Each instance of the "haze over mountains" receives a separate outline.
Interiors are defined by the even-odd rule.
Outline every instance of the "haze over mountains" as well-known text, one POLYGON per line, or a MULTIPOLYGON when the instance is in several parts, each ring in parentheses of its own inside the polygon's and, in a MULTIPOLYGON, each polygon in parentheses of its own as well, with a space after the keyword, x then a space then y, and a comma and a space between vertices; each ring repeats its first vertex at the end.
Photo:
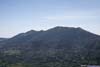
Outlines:
POLYGON ((3 67, 3 63, 7 64, 7 66, 10 66, 15 65, 19 63, 24 67, 26 66, 31 67, 68 67, 80 67, 80 65, 85 64, 94 64, 99 65, 100 63, 100 36, 87 31, 79 27, 78 28, 70 27, 64 27, 59 26, 52 28, 45 31, 39 31, 31 30, 25 33, 21 33, 13 37, 6 40, 2 40, 0 43, 0 49, 1 53, 0 58, 1 64, 3 67))

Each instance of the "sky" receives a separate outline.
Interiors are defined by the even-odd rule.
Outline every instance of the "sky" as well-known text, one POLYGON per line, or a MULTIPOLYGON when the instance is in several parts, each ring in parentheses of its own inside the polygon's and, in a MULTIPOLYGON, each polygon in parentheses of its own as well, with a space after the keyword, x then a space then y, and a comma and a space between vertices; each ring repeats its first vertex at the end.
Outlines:
POLYGON ((32 29, 35 30, 46 30, 53 27, 57 26, 74 27, 80 27, 86 30, 96 34, 100 35, 100 4, 100 0, 0 0, 0 37, 11 37, 16 35, 16 34, 28 31, 32 29))

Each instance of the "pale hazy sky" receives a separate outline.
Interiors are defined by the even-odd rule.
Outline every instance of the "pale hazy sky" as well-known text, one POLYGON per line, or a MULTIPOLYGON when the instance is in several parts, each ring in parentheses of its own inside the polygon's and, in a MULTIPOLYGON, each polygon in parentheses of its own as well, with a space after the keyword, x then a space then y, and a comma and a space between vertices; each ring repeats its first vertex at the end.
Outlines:
POLYGON ((37 30, 46 29, 51 28, 57 26, 76 27, 82 27, 82 28, 92 32, 100 35, 100 0, 0 0, 0 37, 11 37, 19 33, 24 32, 25 32, 32 29, 37 30))

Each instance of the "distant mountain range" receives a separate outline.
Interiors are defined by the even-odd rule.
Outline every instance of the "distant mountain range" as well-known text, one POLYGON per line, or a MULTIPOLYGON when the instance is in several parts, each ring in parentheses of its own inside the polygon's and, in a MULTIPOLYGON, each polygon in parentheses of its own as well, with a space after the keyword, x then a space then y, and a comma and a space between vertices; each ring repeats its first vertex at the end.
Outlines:
POLYGON ((0 60, 2 62, 1 65, 4 63, 8 65, 6 66, 16 65, 18 63, 22 64, 25 67, 25 66, 32 67, 80 67, 80 65, 85 64, 85 65, 88 64, 99 65, 100 63, 100 36, 87 31, 79 27, 78 28, 70 27, 62 27, 58 26, 53 28, 52 28, 45 31, 38 31, 32 30, 25 33, 22 33, 15 36, 6 40, 0 39, 0 49, 1 53, 0 60))

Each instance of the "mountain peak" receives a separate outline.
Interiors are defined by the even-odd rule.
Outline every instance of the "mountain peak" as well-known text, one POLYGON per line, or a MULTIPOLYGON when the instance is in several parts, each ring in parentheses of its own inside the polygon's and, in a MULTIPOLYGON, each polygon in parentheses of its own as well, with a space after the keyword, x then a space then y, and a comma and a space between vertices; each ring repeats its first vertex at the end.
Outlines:
POLYGON ((75 28, 73 27, 69 27, 59 26, 55 26, 57 27, 53 27, 57 29, 68 28, 75 28))
POLYGON ((67 30, 77 30, 86 31, 80 27, 67 27, 61 26, 57 26, 55 27, 47 30, 56 30, 54 31, 59 30, 59 31, 62 30, 60 31, 67 30))
POLYGON ((28 33, 37 32, 34 30, 30 30, 30 31, 25 32, 28 33))

